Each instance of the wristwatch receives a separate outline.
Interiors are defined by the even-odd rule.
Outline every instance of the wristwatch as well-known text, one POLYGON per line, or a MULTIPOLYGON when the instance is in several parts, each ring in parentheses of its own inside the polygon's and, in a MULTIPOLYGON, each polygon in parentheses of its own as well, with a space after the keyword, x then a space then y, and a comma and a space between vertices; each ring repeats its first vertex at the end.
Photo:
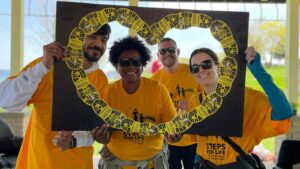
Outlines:
POLYGON ((77 141, 76 137, 72 136, 72 139, 70 143, 70 149, 76 148, 77 146, 77 141))

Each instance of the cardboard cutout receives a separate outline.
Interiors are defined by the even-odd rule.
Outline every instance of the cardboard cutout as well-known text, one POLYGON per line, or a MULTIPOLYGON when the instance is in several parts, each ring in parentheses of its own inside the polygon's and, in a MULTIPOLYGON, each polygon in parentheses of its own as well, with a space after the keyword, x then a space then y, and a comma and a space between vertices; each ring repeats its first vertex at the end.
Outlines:
POLYGON ((66 62, 55 63, 53 97, 53 113, 52 130, 90 130, 96 126, 105 123, 110 124, 113 128, 122 130, 126 132, 135 132, 144 135, 153 135, 166 133, 170 134, 179 133, 191 133, 205 135, 238 136, 242 136, 244 98, 245 66, 244 52, 247 46, 247 41, 249 14, 242 12, 191 11, 183 10, 131 7, 111 6, 77 3, 57 2, 56 39, 60 43, 68 45, 65 52, 66 58, 66 62), (166 32, 173 28, 182 29, 186 29, 190 27, 198 27, 210 29, 212 36, 222 44, 226 56, 220 64, 220 77, 216 92, 208 95, 203 100, 201 105, 190 112, 176 117, 169 122, 161 124, 144 123, 140 123, 128 118, 121 112, 110 107, 102 100, 93 85, 90 84, 82 68, 83 57, 82 44, 86 35, 94 32, 104 24, 113 21, 117 21, 121 24, 136 31, 148 44, 153 45, 157 44, 164 36, 166 32))

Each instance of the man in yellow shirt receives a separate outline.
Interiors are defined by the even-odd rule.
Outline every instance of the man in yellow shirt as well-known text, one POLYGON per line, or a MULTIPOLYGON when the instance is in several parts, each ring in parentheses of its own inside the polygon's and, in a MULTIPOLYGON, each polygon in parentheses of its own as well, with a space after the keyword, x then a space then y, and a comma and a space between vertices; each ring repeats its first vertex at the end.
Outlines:
MULTIPOLYGON (((187 109, 189 99, 194 93, 202 91, 202 87, 197 83, 190 72, 188 64, 183 64, 178 62, 178 59, 180 52, 175 41, 170 38, 163 38, 158 45, 158 58, 162 64, 162 68, 156 73, 151 78, 159 81, 166 86, 169 92, 173 102, 177 110, 177 113, 185 113, 187 109)), ((192 169, 195 158, 196 150, 196 144, 190 139, 191 135, 184 135, 180 142, 173 143, 169 143, 169 152, 170 150, 169 164, 171 169, 182 169, 181 161, 185 169, 192 169)))
MULTIPOLYGON (((53 77, 53 64, 54 58, 60 61, 64 60, 64 46, 57 42, 53 42, 43 47, 43 57, 37 59, 30 63, 16 76, 11 77, 4 81, 0 85, 0 107, 13 111, 21 111, 26 105, 33 104, 33 108, 23 142, 18 156, 16 168, 19 169, 70 169, 78 168, 83 169, 92 169, 92 161, 93 149, 91 146, 80 148, 76 148, 63 152, 53 145, 52 141, 57 132, 51 131, 52 113, 53 77)), ((84 58, 83 67, 88 75, 89 81, 95 86, 102 97, 107 97, 108 81, 102 70, 98 68, 97 62, 106 50, 107 42, 111 31, 110 26, 106 24, 93 34, 87 36, 83 43, 84 58)))

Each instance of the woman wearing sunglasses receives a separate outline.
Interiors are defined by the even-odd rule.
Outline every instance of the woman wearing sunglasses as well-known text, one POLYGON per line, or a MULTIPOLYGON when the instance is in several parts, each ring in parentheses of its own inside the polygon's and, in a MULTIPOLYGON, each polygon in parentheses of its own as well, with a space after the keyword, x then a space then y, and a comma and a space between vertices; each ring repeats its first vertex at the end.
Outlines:
MULTIPOLYGON (((259 53, 257 53, 253 47, 249 47, 245 52, 246 56, 247 65, 251 72, 264 90, 266 94, 246 87, 245 90, 243 126, 243 137, 227 137, 245 153, 244 154, 232 147, 224 137, 218 136, 205 136, 195 135, 195 138, 198 144, 197 149, 197 153, 195 167, 197 169, 211 169, 215 168, 220 169, 248 169, 259 168, 258 163, 249 155, 252 150, 262 139, 278 135, 287 132, 290 124, 290 118, 292 115, 292 110, 287 99, 283 93, 273 82, 271 77, 264 69, 261 63, 259 53)), ((193 51, 189 60, 190 66, 190 70, 197 82, 203 86, 204 90, 202 93, 193 96, 190 101, 189 110, 201 104, 201 100, 198 98, 204 98, 206 95, 216 91, 216 89, 219 77, 219 63, 217 55, 211 50, 207 48, 201 48, 193 51)))
MULTIPOLYGON (((159 82, 146 78, 142 78, 141 75, 145 66, 150 59, 150 52, 142 42, 136 38, 128 37, 115 42, 111 48, 109 60, 117 70, 121 77, 121 79, 110 85, 107 102, 111 107, 119 110, 132 119, 139 122, 149 122, 157 124, 170 121, 176 114, 176 110, 166 88, 159 82)), ((148 136, 143 136, 136 133, 126 133, 122 131, 112 131, 110 138, 108 138, 107 143, 100 152, 102 158, 99 162, 99 168, 103 168, 112 167, 120 169, 125 166, 135 166, 132 168, 148 168, 148 162, 150 162, 149 168, 162 169, 168 169, 167 152, 167 147, 164 147, 164 135, 148 136)), ((167 136, 168 140, 172 142, 179 141, 182 135, 174 135, 172 136, 167 136)))

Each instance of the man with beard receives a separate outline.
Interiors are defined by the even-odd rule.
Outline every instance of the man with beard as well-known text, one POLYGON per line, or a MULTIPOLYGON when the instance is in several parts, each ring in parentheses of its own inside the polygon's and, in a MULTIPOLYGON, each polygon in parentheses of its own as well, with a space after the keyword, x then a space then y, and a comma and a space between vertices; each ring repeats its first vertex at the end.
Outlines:
MULTIPOLYGON (((162 68, 158 72, 153 75, 152 79, 157 80, 164 84, 167 88, 169 92, 178 114, 186 112, 188 104, 189 99, 194 93, 202 91, 202 87, 194 80, 189 70, 189 66, 186 64, 179 63, 178 59, 180 51, 177 47, 176 43, 173 39, 169 38, 163 38, 158 45, 159 50, 157 54, 159 59, 162 64, 162 68)), ((169 143, 169 152, 170 150, 169 164, 170 168, 175 169, 182 169, 181 161, 185 169, 192 169, 195 158, 196 152, 196 143, 192 140, 190 135, 183 135, 181 141, 174 143, 169 143)))
MULTIPOLYGON (((63 152, 56 148, 52 143, 52 141, 57 132, 51 131, 52 111, 53 65, 54 59, 60 61, 64 61, 64 46, 56 41, 43 47, 43 56, 28 64, 18 75, 10 77, 0 84, 0 92, 1 96, 0 101, 0 106, 11 111, 21 111, 26 105, 33 104, 33 108, 23 142, 20 152, 18 156, 16 168, 19 169, 63 169, 72 168, 88 169, 92 168, 92 161, 93 149, 91 146, 82 148, 75 148, 65 152, 63 152)), ((107 24, 101 27, 97 32, 87 35, 83 43, 84 56, 83 67, 91 83, 96 87, 102 98, 107 96, 108 81, 102 70, 99 69, 97 62, 101 57, 105 51, 111 30, 107 24)))

